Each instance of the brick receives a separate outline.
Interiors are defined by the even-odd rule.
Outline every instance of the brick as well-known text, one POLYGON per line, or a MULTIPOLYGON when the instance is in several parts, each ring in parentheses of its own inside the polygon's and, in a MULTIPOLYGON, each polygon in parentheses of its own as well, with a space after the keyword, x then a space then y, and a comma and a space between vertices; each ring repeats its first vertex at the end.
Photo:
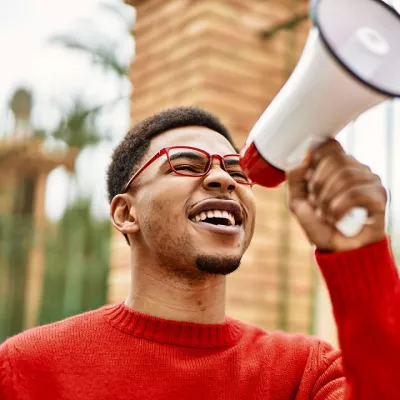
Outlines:
MULTIPOLYGON (((283 85, 301 53, 308 31, 308 24, 303 24, 291 32, 282 32, 271 40, 260 40, 263 30, 290 18, 294 12, 291 1, 229 0, 204 0, 200 1, 178 0, 127 0, 137 9, 137 21, 134 31, 136 46, 136 56, 132 63, 130 76, 134 87, 131 104, 132 123, 164 108, 180 105, 196 105, 216 113, 231 131, 238 146, 242 146, 251 128, 283 85)), ((228 278, 227 291, 227 312, 234 317, 271 329, 279 328, 282 320, 279 310, 286 309, 286 329, 307 333, 311 324, 311 311, 315 281, 312 271, 315 267, 311 248, 296 221, 289 213, 286 203, 286 187, 274 189, 254 187, 258 214, 254 239, 237 272, 228 278)), ((110 299, 115 300, 129 289, 129 250, 122 235, 116 233, 113 237, 112 266, 110 277, 110 299)), ((297 11, 305 10, 309 3, 303 0, 296 4, 297 11)))

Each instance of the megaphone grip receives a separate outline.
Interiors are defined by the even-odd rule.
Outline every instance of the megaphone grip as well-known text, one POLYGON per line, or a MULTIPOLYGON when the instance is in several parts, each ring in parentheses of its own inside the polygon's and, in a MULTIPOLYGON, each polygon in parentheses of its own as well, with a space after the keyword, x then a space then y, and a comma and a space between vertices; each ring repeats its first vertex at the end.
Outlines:
POLYGON ((336 228, 346 237, 354 237, 358 235, 362 230, 367 222, 368 218, 368 212, 365 208, 359 207, 354 207, 336 224, 336 228))

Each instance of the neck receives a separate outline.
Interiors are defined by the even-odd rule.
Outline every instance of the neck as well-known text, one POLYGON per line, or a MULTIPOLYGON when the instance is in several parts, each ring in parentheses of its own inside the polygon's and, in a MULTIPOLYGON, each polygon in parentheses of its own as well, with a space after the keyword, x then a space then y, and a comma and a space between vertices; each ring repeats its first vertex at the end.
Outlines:
POLYGON ((198 271, 195 278, 172 272, 163 266, 156 265, 153 259, 152 263, 135 260, 131 267, 131 290, 125 302, 126 306, 138 312, 168 320, 207 324, 220 324, 225 322, 225 304, 226 282, 225 276, 205 274, 198 271))

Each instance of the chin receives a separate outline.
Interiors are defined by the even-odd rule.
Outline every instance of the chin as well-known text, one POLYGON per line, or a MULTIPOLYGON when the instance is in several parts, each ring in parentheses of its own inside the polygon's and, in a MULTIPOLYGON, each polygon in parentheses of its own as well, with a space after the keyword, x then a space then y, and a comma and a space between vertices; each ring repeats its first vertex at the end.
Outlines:
POLYGON ((241 261, 242 255, 229 255, 225 254, 213 255, 208 254, 206 255, 198 255, 196 258, 196 265, 197 269, 203 272, 215 275, 227 275, 235 271, 239 268, 241 261))

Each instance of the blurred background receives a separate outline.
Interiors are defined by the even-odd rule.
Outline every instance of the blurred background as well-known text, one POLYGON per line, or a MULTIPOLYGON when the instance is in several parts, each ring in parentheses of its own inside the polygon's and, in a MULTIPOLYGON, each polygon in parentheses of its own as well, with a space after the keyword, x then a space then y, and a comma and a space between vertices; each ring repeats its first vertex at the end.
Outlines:
MULTIPOLYGON (((308 0, 200 0, 94 0, 59 2, 47 0, 14 0, 0 3, 0 48, 2 56, 0 74, 0 342, 20 331, 125 299, 129 283, 128 248, 123 237, 112 230, 108 218, 108 204, 105 186, 105 174, 112 150, 133 123, 163 108, 180 105, 197 105, 216 113, 230 129, 238 144, 242 146, 252 126, 289 77, 301 54, 309 29, 308 0)), ((315 334, 336 345, 336 334, 326 290, 315 266, 312 249, 286 207, 286 187, 274 189, 255 188, 258 216, 255 237, 239 271, 228 278, 228 311, 230 315, 269 329, 315 334)), ((339 134, 339 139, 347 150, 379 174, 390 194, 387 222, 396 258, 400 259, 400 162, 400 102, 388 101, 366 113, 339 134)), ((400 10, 400 0, 387 3, 400 10)))

